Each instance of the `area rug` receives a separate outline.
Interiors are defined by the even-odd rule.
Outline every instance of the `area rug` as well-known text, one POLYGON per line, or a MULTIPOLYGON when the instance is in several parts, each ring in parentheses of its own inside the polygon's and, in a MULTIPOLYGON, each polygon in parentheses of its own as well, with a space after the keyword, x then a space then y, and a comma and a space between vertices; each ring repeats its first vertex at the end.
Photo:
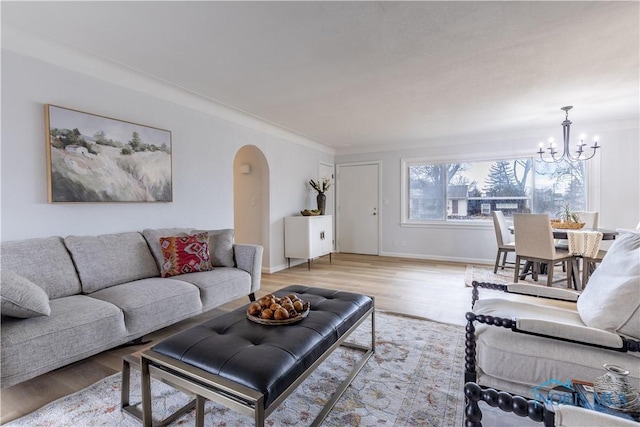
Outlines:
POLYGON ((513 283, 514 273, 513 269, 508 269, 501 270, 500 267, 495 275, 493 272, 493 266, 486 266, 469 264, 466 266, 465 277, 465 285, 469 287, 472 286, 473 281, 501 284, 513 283))
MULTIPOLYGON (((462 426, 464 408, 463 397, 464 329, 458 326, 376 311, 376 353, 357 376, 325 420, 322 426, 462 426)), ((120 411, 120 397, 121 375, 117 373, 85 389, 51 403, 30 414, 4 425, 8 427, 26 426, 33 427, 74 426, 140 426, 139 422, 120 411)), ((267 426, 308 426, 362 354, 349 349, 339 348, 266 419, 267 426)), ((164 418, 189 400, 188 396, 160 382, 152 380, 153 418, 164 418)), ((205 426, 253 426, 253 419, 211 402, 206 402, 205 426)), ((350 341, 365 343, 370 336, 370 323, 366 321, 352 335, 350 341)), ((131 402, 140 402, 140 375, 133 369, 131 402)), ((172 425, 194 425, 194 411, 175 421, 172 425)))

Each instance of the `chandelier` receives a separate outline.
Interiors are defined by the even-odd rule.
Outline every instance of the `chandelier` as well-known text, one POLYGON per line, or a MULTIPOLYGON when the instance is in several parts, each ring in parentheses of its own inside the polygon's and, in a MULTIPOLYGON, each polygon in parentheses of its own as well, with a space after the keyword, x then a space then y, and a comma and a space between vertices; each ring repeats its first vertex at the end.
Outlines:
POLYGON ((594 136, 594 145, 590 147, 593 150, 589 156, 585 153, 584 148, 587 144, 584 141, 585 135, 580 135, 580 141, 577 145, 575 155, 572 154, 569 146, 570 134, 570 126, 572 122, 568 120, 568 113, 572 106, 566 106, 561 108, 566 114, 565 120, 562 122, 564 143, 563 151, 561 155, 556 149, 556 145, 553 138, 549 138, 549 144, 546 150, 550 156, 545 157, 544 145, 541 141, 539 145, 539 150, 537 153, 542 161, 549 163, 559 162, 563 160, 574 162, 588 160, 595 156, 597 149, 601 147, 598 144, 598 137, 594 136))

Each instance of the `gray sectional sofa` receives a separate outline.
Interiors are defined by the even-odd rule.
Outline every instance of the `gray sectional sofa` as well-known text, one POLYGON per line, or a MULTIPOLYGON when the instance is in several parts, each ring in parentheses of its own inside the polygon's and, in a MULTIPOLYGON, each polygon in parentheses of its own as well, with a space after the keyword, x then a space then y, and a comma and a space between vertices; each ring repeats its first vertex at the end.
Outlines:
POLYGON ((159 241, 160 237, 187 235, 203 231, 183 228, 172 228, 96 236, 49 237, 2 243, 1 253, 2 281, 1 366, 1 384, 4 388, 141 337, 146 334, 206 311, 243 296, 252 297, 260 286, 263 247, 233 243, 233 230, 209 230, 209 244, 213 270, 190 273, 164 278, 160 275, 163 258, 159 241))

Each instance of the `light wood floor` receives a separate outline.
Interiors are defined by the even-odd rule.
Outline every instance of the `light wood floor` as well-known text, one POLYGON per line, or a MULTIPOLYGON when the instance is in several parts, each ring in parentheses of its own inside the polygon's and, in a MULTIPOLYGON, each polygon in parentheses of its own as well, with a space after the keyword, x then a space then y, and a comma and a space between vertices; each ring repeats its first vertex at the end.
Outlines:
MULTIPOLYGON (((327 256, 312 262, 310 272, 305 263, 274 274, 263 274, 261 291, 257 293, 258 297, 291 284, 299 284, 352 291, 374 296, 377 309, 422 317, 442 322, 464 325, 464 314, 470 309, 470 289, 464 286, 465 265, 398 258, 343 254, 334 254, 331 264, 327 256)), ((86 387, 121 370, 121 357, 140 349, 144 346, 133 346, 110 350, 1 391, 0 398, 1 403, 0 424, 31 412, 47 403, 86 387)), ((156 332, 145 337, 156 342, 207 319, 248 303, 247 297, 226 304, 217 309, 156 332)))

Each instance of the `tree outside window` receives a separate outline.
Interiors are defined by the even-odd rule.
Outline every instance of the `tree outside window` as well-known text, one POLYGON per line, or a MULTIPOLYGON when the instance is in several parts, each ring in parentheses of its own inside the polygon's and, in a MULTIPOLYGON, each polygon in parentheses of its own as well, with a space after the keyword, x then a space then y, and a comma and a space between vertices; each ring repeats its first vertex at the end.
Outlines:
POLYGON ((408 220, 417 222, 424 221, 458 221, 488 219, 494 210, 502 210, 506 216, 526 212, 547 213, 553 218, 567 202, 576 210, 585 210, 586 204, 585 171, 583 163, 562 162, 553 164, 548 164, 527 158, 457 163, 439 163, 407 162, 408 186, 408 220))

